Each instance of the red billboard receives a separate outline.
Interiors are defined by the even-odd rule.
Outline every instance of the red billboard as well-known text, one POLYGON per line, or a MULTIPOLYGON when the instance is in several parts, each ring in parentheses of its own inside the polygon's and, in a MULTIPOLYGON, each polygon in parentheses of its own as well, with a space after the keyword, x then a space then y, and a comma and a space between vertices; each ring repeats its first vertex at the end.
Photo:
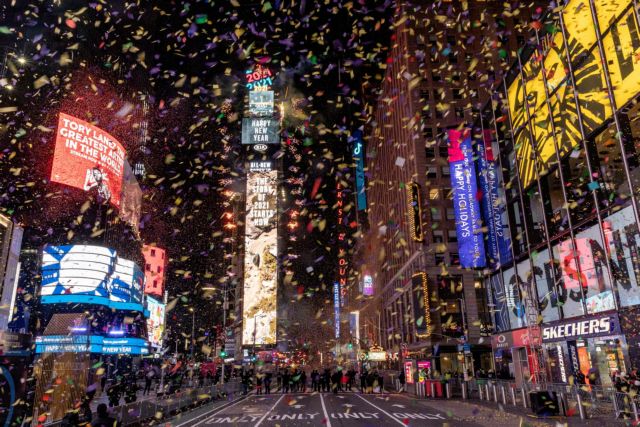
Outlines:
POLYGON ((51 177, 51 181, 87 191, 96 191, 98 198, 105 202, 109 202, 120 208, 121 191, 124 172, 125 151, 121 143, 108 133, 99 128, 72 116, 60 112, 56 136, 56 142, 51 177))
POLYGON ((166 266, 166 253, 164 249, 155 246, 147 245, 143 245, 143 254, 145 261, 145 268, 144 268, 146 280, 145 289, 145 294, 155 295, 162 298, 164 290, 164 273, 166 266))

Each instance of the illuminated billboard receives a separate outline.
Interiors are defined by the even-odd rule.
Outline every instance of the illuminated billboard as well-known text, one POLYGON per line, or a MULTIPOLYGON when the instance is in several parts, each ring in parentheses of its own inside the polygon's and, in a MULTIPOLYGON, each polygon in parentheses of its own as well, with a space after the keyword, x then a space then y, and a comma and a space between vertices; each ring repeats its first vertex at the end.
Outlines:
POLYGON ((149 311, 149 317, 147 321, 148 339, 150 344, 154 347, 161 348, 162 344, 165 326, 165 316, 166 306, 165 304, 155 300, 154 298, 148 297, 147 300, 147 307, 149 311))
POLYGON ((164 273, 166 266, 166 253, 164 249, 155 246, 147 245, 143 245, 143 254, 145 262, 144 272, 146 281, 144 290, 145 294, 155 295, 161 298, 164 293, 164 273))
POLYGON ((270 90, 273 83, 273 75, 270 69, 258 63, 255 68, 245 71, 246 82, 246 86, 249 91, 265 91, 270 90))
MULTIPOLYGON (((595 131, 608 119, 612 117, 612 108, 608 98, 605 72, 600 55, 594 23, 589 3, 582 0, 571 0, 558 12, 556 29, 563 23, 567 37, 566 41, 561 30, 544 35, 542 43, 523 60, 521 73, 516 73, 508 88, 508 100, 521 183, 525 189, 537 178, 534 166, 537 161, 540 175, 544 173, 555 160, 555 144, 561 157, 569 153, 581 140, 579 124, 576 118, 578 105, 582 116, 582 126, 587 136, 595 131), (571 79, 568 75, 569 60, 573 68, 577 101, 574 95, 571 79), (555 127, 556 134, 554 138, 552 123, 555 127)), ((637 82, 640 77, 640 67, 634 59, 640 50, 640 41, 637 18, 633 11, 631 1, 603 0, 596 2, 596 10, 603 37, 602 42, 607 62, 615 99, 619 108, 639 92, 637 82)))
POLYGON ((413 240, 420 242, 424 240, 424 234, 422 220, 421 198, 420 193, 420 185, 414 182, 407 184, 407 191, 408 209, 410 232, 413 240))
POLYGON ((372 296, 374 293, 373 283, 373 279, 371 275, 367 274, 365 274, 363 280, 363 295, 368 296, 372 296))
POLYGON ((43 249, 42 264, 42 273, 41 300, 42 304, 71 303, 98 304, 117 309, 143 311, 142 300, 142 294, 144 283, 144 275, 138 266, 132 261, 118 257, 115 250, 104 247, 81 245, 53 246, 49 245, 43 249))
POLYGON ((51 177, 51 181, 87 191, 94 191, 98 199, 104 203, 110 202, 118 208, 120 205, 123 178, 124 174, 125 152, 123 147, 112 135, 89 123, 64 113, 60 113, 56 135, 56 140, 51 177))
POLYGON ((352 155, 356 171, 355 176, 357 197, 356 199, 358 212, 366 210, 367 204, 367 200, 366 196, 364 163, 365 151, 362 138, 362 131, 358 130, 354 134, 354 138, 352 155))
POLYGON ((246 200, 244 282, 243 311, 243 345, 270 345, 276 343, 277 261, 278 254, 277 245, 277 170, 272 170, 269 162, 256 162, 256 169, 247 171, 247 195, 246 200))
POLYGON ((38 336, 35 340, 35 354, 50 353, 85 353, 87 352, 101 354, 119 354, 142 355, 149 353, 148 344, 144 339, 131 337, 115 338, 106 337, 91 335, 53 335, 49 336, 38 336))
POLYGON ((279 144, 279 124, 277 120, 273 118, 257 118, 244 118, 242 122, 242 144, 246 145, 263 144, 279 144))
POLYGON ((274 91, 250 91, 249 94, 249 110, 251 115, 256 117, 263 116, 269 116, 273 114, 274 110, 274 91))

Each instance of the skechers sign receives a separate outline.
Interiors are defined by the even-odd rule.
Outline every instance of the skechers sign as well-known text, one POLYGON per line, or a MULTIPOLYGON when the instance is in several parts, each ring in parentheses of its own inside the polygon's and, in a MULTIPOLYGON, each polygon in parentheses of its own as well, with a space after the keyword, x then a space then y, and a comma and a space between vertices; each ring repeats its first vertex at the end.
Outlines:
POLYGON ((449 141, 449 160, 451 180, 453 189, 453 197, 460 262, 462 268, 473 268, 484 267, 486 263, 483 232, 481 231, 480 208, 477 198, 477 188, 475 168, 473 160, 473 152, 469 130, 465 129, 464 135, 456 129, 450 129, 448 133, 449 141))
POLYGON ((242 122, 242 145, 267 144, 279 144, 278 125, 277 120, 270 118, 244 118, 242 122))
POLYGON ((619 319, 614 314, 577 321, 571 321, 553 325, 544 326, 542 330, 542 338, 543 342, 564 341, 579 338, 584 338, 596 336, 611 335, 615 335, 620 333, 619 319))

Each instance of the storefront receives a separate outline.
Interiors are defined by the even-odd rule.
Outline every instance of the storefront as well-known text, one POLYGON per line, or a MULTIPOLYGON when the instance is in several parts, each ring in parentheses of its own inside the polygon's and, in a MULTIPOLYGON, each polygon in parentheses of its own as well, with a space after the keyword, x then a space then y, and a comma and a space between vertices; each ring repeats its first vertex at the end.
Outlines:
POLYGON ((611 377, 617 372, 625 372, 630 371, 627 341, 621 332, 620 321, 616 313, 600 315, 543 325, 542 330, 542 339, 547 361, 547 366, 552 382, 568 382, 571 376, 584 375, 585 383, 607 386, 612 385, 611 377))
POLYGON ((496 377, 500 379, 515 379, 518 384, 520 384, 531 377, 530 366, 530 349, 528 348, 529 340, 528 330, 524 328, 498 334, 492 336, 492 346, 496 377))

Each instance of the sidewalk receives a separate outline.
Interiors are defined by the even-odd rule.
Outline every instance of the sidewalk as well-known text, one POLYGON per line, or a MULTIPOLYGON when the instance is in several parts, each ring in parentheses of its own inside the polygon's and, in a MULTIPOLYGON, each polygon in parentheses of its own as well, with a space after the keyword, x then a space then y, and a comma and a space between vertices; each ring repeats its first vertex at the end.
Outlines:
MULTIPOLYGON (((554 417, 540 418, 533 416, 532 411, 518 406, 498 404, 491 402, 477 400, 441 399, 427 399, 418 399, 416 402, 423 402, 427 405, 434 405, 462 421, 475 422, 493 422, 503 426, 509 425, 520 426, 544 427, 551 426, 557 427, 564 426, 600 426, 630 426, 635 424, 633 420, 618 420, 608 417, 601 417, 582 420, 578 414, 568 417, 554 417)), ((408 399, 413 397, 405 395, 408 399)))

